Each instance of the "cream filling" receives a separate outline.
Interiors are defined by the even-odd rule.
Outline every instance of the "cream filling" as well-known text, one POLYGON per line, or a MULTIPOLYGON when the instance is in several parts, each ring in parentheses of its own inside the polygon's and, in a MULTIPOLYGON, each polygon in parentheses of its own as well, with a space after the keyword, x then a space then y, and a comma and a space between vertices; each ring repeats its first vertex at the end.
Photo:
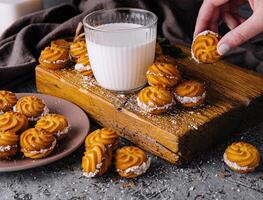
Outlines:
POLYGON ((143 174, 147 171, 150 166, 151 160, 149 157, 146 162, 144 162, 140 165, 139 166, 135 166, 128 168, 125 170, 121 170, 117 169, 117 172, 121 171, 125 173, 126 174, 133 173, 137 175, 139 175, 143 174))
POLYGON ((5 152, 9 151, 18 147, 18 145, 7 145, 5 146, 0 146, 0 152, 5 152))
POLYGON ((200 101, 201 100, 205 99, 206 95, 206 92, 204 92, 201 96, 191 97, 184 96, 180 96, 176 94, 175 95, 176 98, 179 102, 183 104, 188 103, 196 103, 200 101))
POLYGON ((53 149, 54 149, 54 148, 56 144, 56 140, 55 139, 52 143, 52 144, 49 148, 38 150, 40 151, 31 151, 25 148, 24 150, 28 153, 33 154, 44 154, 53 149))
MULTIPOLYGON (((205 31, 204 31, 198 34, 193 40, 192 44, 194 44, 194 43, 197 38, 197 37, 201 36, 205 36, 209 34, 209 33, 215 35, 216 37, 220 37, 219 36, 217 33, 207 30, 205 31)), ((198 63, 202 63, 195 57, 192 46, 191 48, 191 54, 192 58, 198 63)))
MULTIPOLYGON (((49 110, 47 106, 45 105, 44 109, 43 110, 43 111, 40 116, 34 117, 28 117, 28 120, 31 121, 37 121, 42 117, 48 114, 49 112, 49 110)), ((15 105, 13 108, 14 113, 15 112, 17 112, 16 107, 15 105)))
POLYGON ((74 69, 80 72, 84 71, 91 70, 91 69, 90 65, 85 66, 81 63, 76 63, 74 67, 74 69))
POLYGON ((149 71, 145 74, 150 75, 162 77, 164 77, 168 79, 173 79, 178 80, 178 77, 171 75, 170 75, 159 73, 149 72, 149 71))
POLYGON ((96 169, 95 172, 83 172, 83 175, 86 177, 91 178, 96 176, 99 172, 101 167, 102 167, 103 163, 100 163, 96 165, 96 169))
POLYGON ((67 59, 61 60, 50 61, 45 59, 41 61, 45 62, 43 63, 52 64, 59 64, 67 62, 67 59))
POLYGON ((161 106, 157 106, 155 105, 151 102, 147 105, 140 101, 139 97, 137 97, 137 102, 138 106, 144 109, 145 111, 150 112, 154 111, 155 110, 167 110, 175 103, 173 99, 172 102, 169 104, 168 104, 161 106))
POLYGON ((244 166, 239 166, 237 163, 233 162, 232 162, 229 160, 228 159, 226 153, 224 153, 223 158, 224 158, 224 162, 231 168, 241 171, 253 170, 255 168, 246 166, 242 167, 244 166))
POLYGON ((0 110, 0 114, 4 114, 4 111, 0 110))
POLYGON ((60 131, 57 131, 54 135, 59 138, 59 137, 68 133, 70 128, 70 126, 67 126, 67 127, 60 131))

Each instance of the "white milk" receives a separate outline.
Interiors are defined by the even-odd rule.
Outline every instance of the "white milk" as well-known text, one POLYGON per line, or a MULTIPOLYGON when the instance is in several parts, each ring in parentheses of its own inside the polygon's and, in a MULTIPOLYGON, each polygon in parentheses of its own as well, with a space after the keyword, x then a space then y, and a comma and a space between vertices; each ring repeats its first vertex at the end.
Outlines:
POLYGON ((135 90, 145 85, 147 81, 146 78, 146 73, 147 69, 154 61, 156 37, 156 31, 152 32, 148 29, 138 29, 134 32, 134 28, 139 28, 141 25, 125 23, 113 23, 99 26, 98 28, 105 30, 94 35, 94 39, 95 43, 87 39, 87 43, 91 67, 98 83, 103 87, 110 90, 123 92, 128 91, 135 90), (133 29, 128 31, 120 29, 133 29), (106 30, 115 30, 108 32, 106 30))

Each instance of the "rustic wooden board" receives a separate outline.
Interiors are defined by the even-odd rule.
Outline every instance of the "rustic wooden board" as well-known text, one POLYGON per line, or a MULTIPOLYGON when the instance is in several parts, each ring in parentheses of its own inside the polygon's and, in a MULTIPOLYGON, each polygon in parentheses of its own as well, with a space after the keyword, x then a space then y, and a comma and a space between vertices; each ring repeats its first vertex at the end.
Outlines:
POLYGON ((95 79, 87 80, 75 70, 69 69, 54 71, 42 68, 41 66, 36 66, 36 79, 37 89, 39 92, 61 97, 66 99, 78 105, 86 111, 94 119, 103 126, 117 129, 121 135, 146 150, 174 164, 179 164, 190 158, 197 153, 205 150, 219 142, 227 138, 233 133, 242 127, 262 120, 263 112, 263 77, 258 74, 221 61, 215 64, 196 64, 190 57, 190 51, 185 47, 179 46, 185 55, 188 55, 184 58, 178 58, 177 60, 184 77, 197 79, 204 82, 208 91, 208 97, 207 104, 202 107, 195 109, 184 109, 177 106, 168 113, 158 116, 151 115, 143 112, 136 104, 136 94, 125 95, 121 95, 105 90, 97 85, 95 79))

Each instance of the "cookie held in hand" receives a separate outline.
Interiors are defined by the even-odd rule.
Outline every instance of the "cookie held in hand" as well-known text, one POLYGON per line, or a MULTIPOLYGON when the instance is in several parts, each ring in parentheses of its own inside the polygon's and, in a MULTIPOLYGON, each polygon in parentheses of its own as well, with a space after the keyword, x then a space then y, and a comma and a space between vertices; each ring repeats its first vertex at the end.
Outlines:
POLYGON ((259 165, 260 161, 260 154, 256 147, 248 143, 242 142, 235 142, 226 148, 223 158, 224 156, 224 161, 232 170, 237 172, 240 173, 248 173, 254 171, 257 166, 259 165))
POLYGON ((36 159, 43 158, 47 156, 54 150, 56 143, 56 138, 51 134, 43 130, 36 129, 34 128, 30 128, 22 133, 20 137, 20 140, 21 152, 24 153, 24 156, 29 158, 36 159))
POLYGON ((181 77, 180 78, 180 73, 177 68, 177 67, 171 64, 167 63, 161 63, 155 62, 157 63, 153 63, 148 69, 146 73, 146 75, 149 85, 154 86, 162 87, 165 88, 169 88, 173 87, 180 81, 181 77))
POLYGON ((137 102, 138 106, 142 108, 143 110, 152 114, 160 114, 168 110, 174 103, 173 97, 171 93, 167 90, 163 89, 163 88, 155 86, 148 86, 140 91, 137 98, 137 102))
POLYGON ((200 105, 204 103, 206 97, 206 93, 205 88, 203 84, 197 81, 193 80, 188 80, 190 81, 185 81, 177 86, 175 89, 174 94, 177 101, 184 107, 195 107, 200 105))
POLYGON ((0 160, 2 159, 6 159, 14 155, 15 155, 18 150, 19 138, 16 134, 15 132, 9 131, 0 131, 0 160))
POLYGON ((198 63, 213 63, 219 60, 221 57, 217 51, 217 45, 219 41, 220 38, 218 34, 211 31, 206 31, 199 33, 194 39, 192 43, 191 50, 192 58, 198 63))
POLYGON ((121 177, 129 178, 133 178, 143 174, 146 172, 150 165, 150 158, 148 158, 144 151, 137 147, 133 146, 126 146, 121 148, 116 151, 115 162, 115 166, 117 171, 121 177))

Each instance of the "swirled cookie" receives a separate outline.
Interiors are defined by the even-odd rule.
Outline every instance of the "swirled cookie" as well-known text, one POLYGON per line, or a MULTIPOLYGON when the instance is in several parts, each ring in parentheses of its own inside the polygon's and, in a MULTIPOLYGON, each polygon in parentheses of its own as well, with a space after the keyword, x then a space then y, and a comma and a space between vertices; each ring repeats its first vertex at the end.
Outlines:
POLYGON ((146 172, 150 165, 150 160, 144 152, 144 151, 137 147, 131 146, 126 146, 121 148, 116 151, 115 162, 115 166, 117 171, 121 177, 129 178, 133 178, 138 176, 146 172))
POLYGON ((26 116, 21 113, 9 111, 10 112, 3 113, 5 114, 0 115, 0 130, 3 131, 9 131, 14 132, 19 134, 20 133, 25 130, 28 126, 28 120, 26 116))
POLYGON ((118 137, 117 132, 111 129, 107 128, 101 128, 103 129, 98 129, 94 131, 87 136, 85 140, 85 147, 88 148, 96 144, 102 144, 107 148, 111 147, 112 148, 114 149, 117 145, 118 141, 118 137))
POLYGON ((163 53, 163 51, 161 46, 157 41, 155 51, 155 55, 162 55, 163 53))
POLYGON ((156 86, 166 88, 170 88, 176 85, 180 80, 180 74, 178 70, 174 65, 167 63, 153 63, 148 69, 146 73, 146 77, 147 77, 149 85, 154 86, 156 86))
POLYGON ((17 112, 19 112, 23 114, 27 117, 29 121, 37 121, 41 117, 47 115, 49 112, 49 110, 43 101, 35 96, 24 96, 19 99, 14 107, 14 111, 17 112))
POLYGON ((213 63, 219 60, 221 57, 217 51, 217 45, 219 41, 220 38, 218 34, 211 31, 205 31, 200 33, 194 38, 191 49, 192 58, 197 62, 200 63, 213 63))
POLYGON ((82 55, 77 59, 74 69, 78 71, 84 76, 92 77, 93 75, 92 69, 91 69, 89 60, 88 55, 84 55, 86 54, 82 55))
POLYGON ((67 50, 69 50, 71 42, 66 41, 68 40, 62 39, 58 39, 51 41, 51 47, 61 48, 67 50))
POLYGON ((77 61, 77 59, 84 55, 87 55, 87 49, 85 40, 81 40, 73 42, 70 46, 70 55, 73 59, 73 60, 77 61))
POLYGON ((68 121, 67 120, 63 115, 55 114, 48 114, 48 115, 41 117, 40 120, 38 120, 35 126, 35 128, 40 129, 42 129, 54 135, 57 139, 58 140, 60 140, 66 137, 68 133, 69 129, 68 121))
POLYGON ((204 103, 206 96, 206 92, 203 84, 200 83, 194 80, 189 80, 191 81, 186 81, 178 85, 175 89, 175 97, 180 104, 184 107, 195 107, 200 105, 203 103, 204 103))
POLYGON ((39 58, 39 62, 41 65, 42 66, 46 68, 55 70, 58 69, 64 68, 67 64, 69 60, 69 57, 68 50, 61 48, 59 48, 53 45, 52 47, 46 47, 41 53, 39 58))
POLYGON ((0 114, 3 114, 4 112, 12 110, 13 106, 16 104, 17 100, 16 95, 13 93, 9 91, 1 90, 0 91, 0 114))
POLYGON ((226 148, 223 158, 224 156, 224 162, 233 170, 239 173, 246 173, 254 171, 257 166, 259 165, 260 159, 260 154, 256 147, 248 143, 242 142, 235 142, 226 148))
POLYGON ((23 152, 25 157, 28 157, 33 159, 37 159, 42 158, 47 156, 52 152, 55 147, 56 143, 56 138, 51 134, 43 130, 36 129, 34 128, 30 128, 22 133, 20 137, 20 140, 21 152, 23 152))
POLYGON ((158 54, 155 58, 155 62, 166 63, 167 63, 171 64, 176 65, 176 59, 173 57, 169 55, 165 55, 160 54, 159 56, 158 54))
POLYGON ((111 164, 112 160, 112 151, 108 149, 102 144, 94 144, 94 145, 86 149, 86 153, 85 151, 83 158, 82 156, 82 167, 83 175, 90 178, 91 177, 99 176, 103 175, 107 171, 111 164))
POLYGON ((174 103, 172 94, 168 91, 162 88, 155 86, 150 86, 145 88, 140 91, 137 98, 137 102, 138 106, 142 108, 143 110, 152 114, 160 114, 168 110, 174 103))
POLYGON ((18 149, 19 138, 16 134, 15 132, 9 131, 0 131, 0 160, 3 159, 9 158, 11 156, 15 155, 18 149))

